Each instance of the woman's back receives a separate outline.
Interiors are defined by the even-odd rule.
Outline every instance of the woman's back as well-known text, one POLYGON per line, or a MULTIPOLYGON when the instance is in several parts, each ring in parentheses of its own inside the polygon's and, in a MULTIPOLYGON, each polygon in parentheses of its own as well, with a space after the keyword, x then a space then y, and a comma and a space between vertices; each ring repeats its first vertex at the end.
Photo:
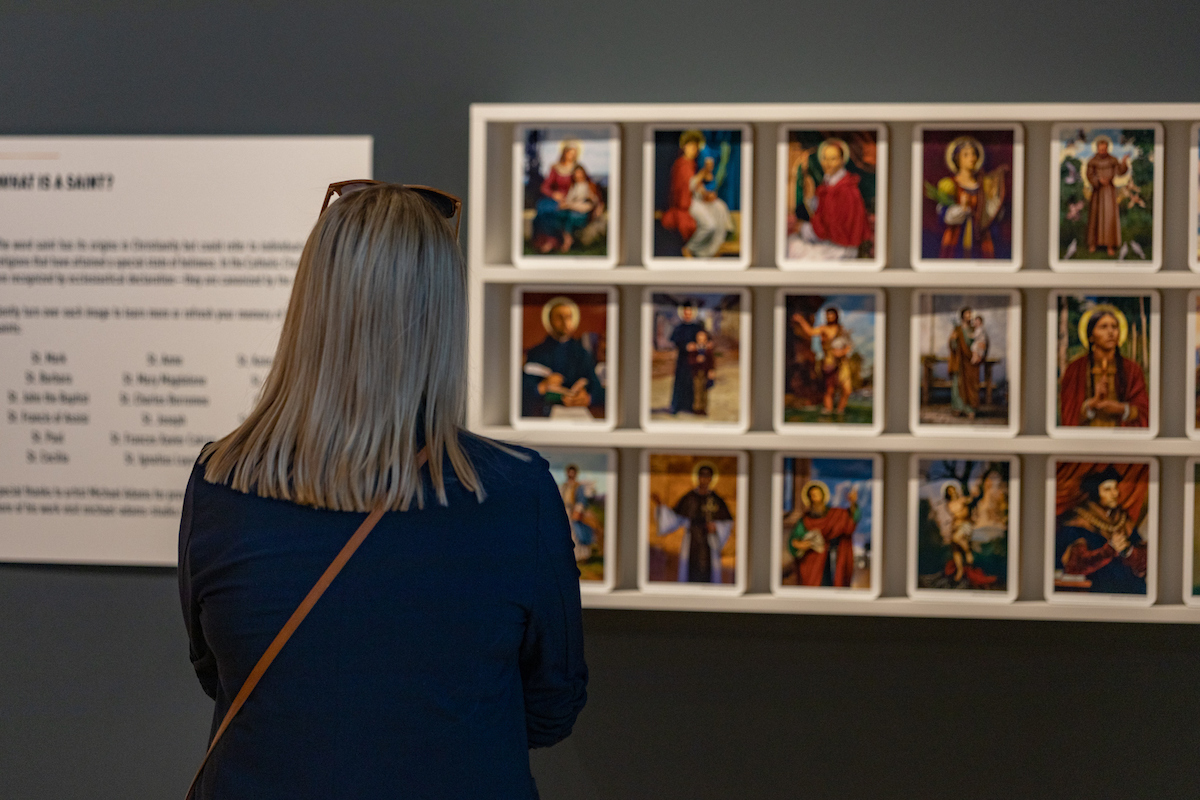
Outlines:
MULTIPOLYGON (((531 452, 526 462, 465 434, 459 438, 488 495, 482 504, 446 469, 447 506, 427 502, 424 508, 386 514, 281 652, 221 740, 201 777, 196 796, 226 800, 284 798, 536 798, 526 748, 553 744, 566 736, 585 701, 586 669, 583 660, 577 574, 565 508, 544 461, 531 452)), ((324 510, 244 493, 205 481, 198 465, 189 484, 180 537, 180 586, 196 671, 206 691, 216 699, 214 729, 262 652, 366 515, 324 510)))

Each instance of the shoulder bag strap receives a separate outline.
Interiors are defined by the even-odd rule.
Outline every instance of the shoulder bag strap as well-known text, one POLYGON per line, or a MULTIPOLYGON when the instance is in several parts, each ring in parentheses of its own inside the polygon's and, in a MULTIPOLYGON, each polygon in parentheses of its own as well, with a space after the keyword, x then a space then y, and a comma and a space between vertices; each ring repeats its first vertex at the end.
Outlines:
MULTIPOLYGON (((185 800, 192 798, 198 779, 221 737, 277 655, 341 570, 374 528, 385 512, 385 508, 377 507, 365 519, 323 573, 275 637, 254 667, 231 704, 213 738, 185 795, 185 800)), ((428 456, 426 448, 422 448, 417 455, 418 470, 426 461, 428 456)))

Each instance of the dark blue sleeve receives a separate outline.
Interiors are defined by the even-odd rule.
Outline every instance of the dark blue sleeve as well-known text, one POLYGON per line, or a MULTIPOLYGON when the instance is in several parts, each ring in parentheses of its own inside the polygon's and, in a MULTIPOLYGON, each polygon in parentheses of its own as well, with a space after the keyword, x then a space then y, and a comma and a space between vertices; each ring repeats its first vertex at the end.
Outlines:
POLYGON ((179 540, 178 577, 181 603, 190 646, 190 658, 203 689, 212 698, 217 698, 218 680, 215 658, 208 646, 201 627, 200 608, 194 593, 191 580, 190 551, 195 485, 198 480, 202 480, 202 468, 198 465, 193 470, 185 494, 181 518, 179 540))
POLYGON ((520 664, 524 690, 528 744, 531 748, 550 746, 567 737, 586 701, 587 668, 584 659, 579 574, 574 558, 569 523, 561 497, 543 461, 537 487, 537 551, 529 613, 520 653, 520 664))

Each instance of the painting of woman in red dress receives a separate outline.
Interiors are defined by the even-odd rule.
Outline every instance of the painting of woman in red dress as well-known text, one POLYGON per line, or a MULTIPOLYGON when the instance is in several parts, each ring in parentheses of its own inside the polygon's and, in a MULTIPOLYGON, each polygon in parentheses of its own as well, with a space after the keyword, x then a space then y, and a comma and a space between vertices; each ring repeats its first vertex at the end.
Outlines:
MULTIPOLYGON (((1148 428, 1151 405, 1143 362, 1148 345, 1144 319, 1136 319, 1131 327, 1130 316, 1113 302, 1092 303, 1080 310, 1077 321, 1072 319, 1070 306, 1064 302, 1073 298, 1059 297, 1060 337, 1064 326, 1078 337, 1074 342, 1060 343, 1060 372, 1058 396, 1058 425, 1065 427, 1119 428, 1148 428)), ((1128 303, 1142 298, 1103 298, 1128 303)))

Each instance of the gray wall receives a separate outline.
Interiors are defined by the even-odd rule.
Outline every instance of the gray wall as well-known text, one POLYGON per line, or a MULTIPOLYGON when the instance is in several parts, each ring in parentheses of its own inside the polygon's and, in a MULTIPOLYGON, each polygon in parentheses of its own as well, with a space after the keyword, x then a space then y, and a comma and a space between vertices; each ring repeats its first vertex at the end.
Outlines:
MULTIPOLYGON (((1197 101, 1200 58, 1194 39, 1200 14, 1192 3, 1021 3, 752 2, 501 4, 258 3, 251 10, 234 4, 40 2, 0 2, 0 134, 367 133, 376 137, 376 177, 467 191, 467 103, 482 101, 1197 101)), ((1200 643, 1196 627, 595 612, 586 613, 592 699, 571 740, 533 757, 545 798, 1012 797, 1196 797, 1200 704, 1195 672, 1200 643)), ((171 570, 0 566, 0 798, 153 798, 180 796, 202 751, 211 707, 190 674, 171 570)))

